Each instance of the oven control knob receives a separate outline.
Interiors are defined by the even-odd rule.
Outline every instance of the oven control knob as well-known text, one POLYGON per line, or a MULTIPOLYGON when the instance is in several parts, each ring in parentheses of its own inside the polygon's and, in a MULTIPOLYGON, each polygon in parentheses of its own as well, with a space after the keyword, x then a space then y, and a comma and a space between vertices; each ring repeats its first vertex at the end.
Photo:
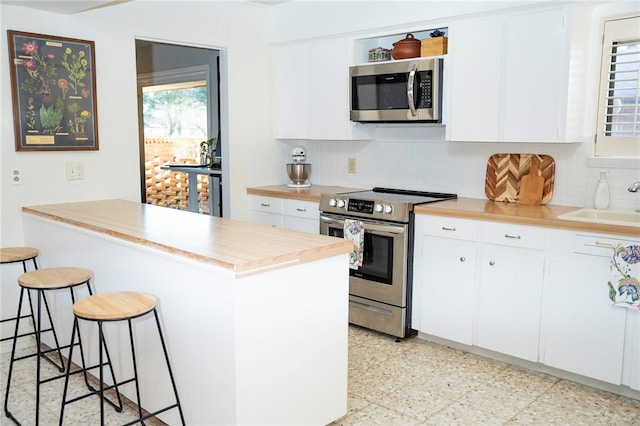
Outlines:
POLYGON ((391 205, 384 205, 384 213, 389 214, 391 214, 393 211, 393 206, 391 205))
POLYGON ((335 198, 334 200, 333 198, 329 200, 329 206, 334 207, 335 207, 337 203, 335 198))
POLYGON ((383 205, 381 204, 376 204, 375 207, 375 211, 379 213, 382 213, 384 209, 383 205))
POLYGON ((337 207, 340 208, 344 208, 345 206, 345 201, 341 199, 338 199, 337 202, 337 207))

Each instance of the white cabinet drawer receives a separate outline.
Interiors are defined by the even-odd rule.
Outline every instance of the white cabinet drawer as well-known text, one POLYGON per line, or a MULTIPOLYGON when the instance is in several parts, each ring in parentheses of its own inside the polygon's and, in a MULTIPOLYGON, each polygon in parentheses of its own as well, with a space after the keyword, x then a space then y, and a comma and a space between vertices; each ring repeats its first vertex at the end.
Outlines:
POLYGON ((280 198, 267 197, 263 196, 250 196, 249 199, 250 206, 250 210, 260 211, 269 213, 282 214, 283 210, 284 200, 280 198))
POLYGON ((626 246, 639 244, 638 240, 634 240, 630 238, 610 236, 580 234, 576 234, 572 250, 574 253, 592 255, 610 258, 613 254, 613 245, 621 245, 626 246))
POLYGON ((300 217, 312 219, 319 219, 319 203, 314 202, 310 201, 304 201, 289 199, 284 199, 284 214, 290 216, 300 217))
POLYGON ((487 222, 482 224, 482 239, 484 243, 494 244, 531 249, 542 250, 546 249, 547 230, 543 228, 532 227, 502 223, 493 223, 487 222))
POLYGON ((424 234, 427 235, 460 240, 473 241, 477 241, 478 239, 479 222, 449 217, 433 216, 424 216, 424 234))
POLYGON ((283 216, 279 214, 276 214, 259 211, 251 210, 249 213, 249 221, 252 223, 274 227, 283 228, 283 216))

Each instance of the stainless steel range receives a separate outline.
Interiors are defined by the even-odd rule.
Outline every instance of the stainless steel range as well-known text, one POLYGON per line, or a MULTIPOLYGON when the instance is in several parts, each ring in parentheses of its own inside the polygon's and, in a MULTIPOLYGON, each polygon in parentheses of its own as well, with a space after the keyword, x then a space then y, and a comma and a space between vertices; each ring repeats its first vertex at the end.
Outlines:
POLYGON ((456 194, 428 192, 382 188, 377 187, 369 191, 363 191, 333 194, 322 194, 320 201, 320 234, 343 238, 348 237, 352 238, 354 227, 357 231, 359 246, 354 243, 354 256, 359 256, 356 263, 352 261, 350 269, 349 322, 358 325, 402 338, 406 337, 413 333, 411 326, 411 302, 413 259, 414 205, 422 204, 457 198, 456 194))

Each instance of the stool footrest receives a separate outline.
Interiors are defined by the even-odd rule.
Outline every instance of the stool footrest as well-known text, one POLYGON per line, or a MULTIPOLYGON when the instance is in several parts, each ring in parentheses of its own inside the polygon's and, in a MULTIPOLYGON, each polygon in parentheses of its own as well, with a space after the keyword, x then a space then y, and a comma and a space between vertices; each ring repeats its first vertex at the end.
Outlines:
POLYGON ((145 415, 140 418, 125 424, 122 426, 131 426, 131 425, 139 423, 149 418, 157 416, 159 414, 174 408, 180 407, 179 406, 178 402, 174 404, 166 407, 151 413, 149 413, 145 415))
POLYGON ((28 318, 32 316, 30 315, 23 315, 19 317, 16 317, 8 318, 0 320, 0 324, 1 323, 12 321, 16 321, 18 319, 28 318))
MULTIPOLYGON (((91 389, 91 392, 84 394, 69 400, 63 402, 63 405, 65 405, 76 402, 85 398, 95 395, 100 395, 100 389, 91 389)), ((117 404, 110 400, 107 396, 103 396, 103 400, 110 404, 114 408, 116 412, 121 412, 123 409, 122 403, 117 404)), ((104 388, 104 392, 105 391, 115 388, 117 386, 113 385, 108 387, 104 388)), ((69 373, 72 374, 74 373, 69 373)))
MULTIPOLYGON (((62 346, 58 348, 53 348, 46 350, 25 355, 18 357, 13 357, 13 362, 22 360, 26 359, 40 355, 54 366, 61 372, 64 372, 64 362, 62 362, 62 365, 59 365, 48 356, 47 354, 51 352, 60 352, 60 350, 70 347, 67 344, 66 346, 62 346)), ((34 334, 35 333, 30 333, 26 335, 34 334)))

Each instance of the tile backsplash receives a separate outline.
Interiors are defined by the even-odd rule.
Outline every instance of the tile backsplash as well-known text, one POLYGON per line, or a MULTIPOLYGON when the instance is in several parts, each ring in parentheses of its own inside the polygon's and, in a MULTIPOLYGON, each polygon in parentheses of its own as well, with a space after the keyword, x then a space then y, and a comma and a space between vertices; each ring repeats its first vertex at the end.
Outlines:
POLYGON ((487 159, 495 153, 530 153, 551 155, 556 162, 554 191, 550 204, 584 207, 593 207, 593 195, 601 170, 608 170, 611 201, 610 208, 629 209, 640 209, 640 193, 631 193, 626 190, 634 182, 640 180, 640 159, 596 159, 591 156, 588 143, 556 144, 449 142, 444 139, 444 128, 440 126, 421 127, 420 137, 411 135, 400 138, 397 134, 408 134, 404 130, 396 131, 392 128, 379 131, 377 141, 282 141, 283 157, 287 163, 292 148, 297 145, 305 146, 307 151, 307 161, 312 164, 311 183, 366 188, 377 186, 457 193, 460 197, 486 198, 484 189, 487 159), (348 158, 356 158, 356 173, 348 173, 348 158))

